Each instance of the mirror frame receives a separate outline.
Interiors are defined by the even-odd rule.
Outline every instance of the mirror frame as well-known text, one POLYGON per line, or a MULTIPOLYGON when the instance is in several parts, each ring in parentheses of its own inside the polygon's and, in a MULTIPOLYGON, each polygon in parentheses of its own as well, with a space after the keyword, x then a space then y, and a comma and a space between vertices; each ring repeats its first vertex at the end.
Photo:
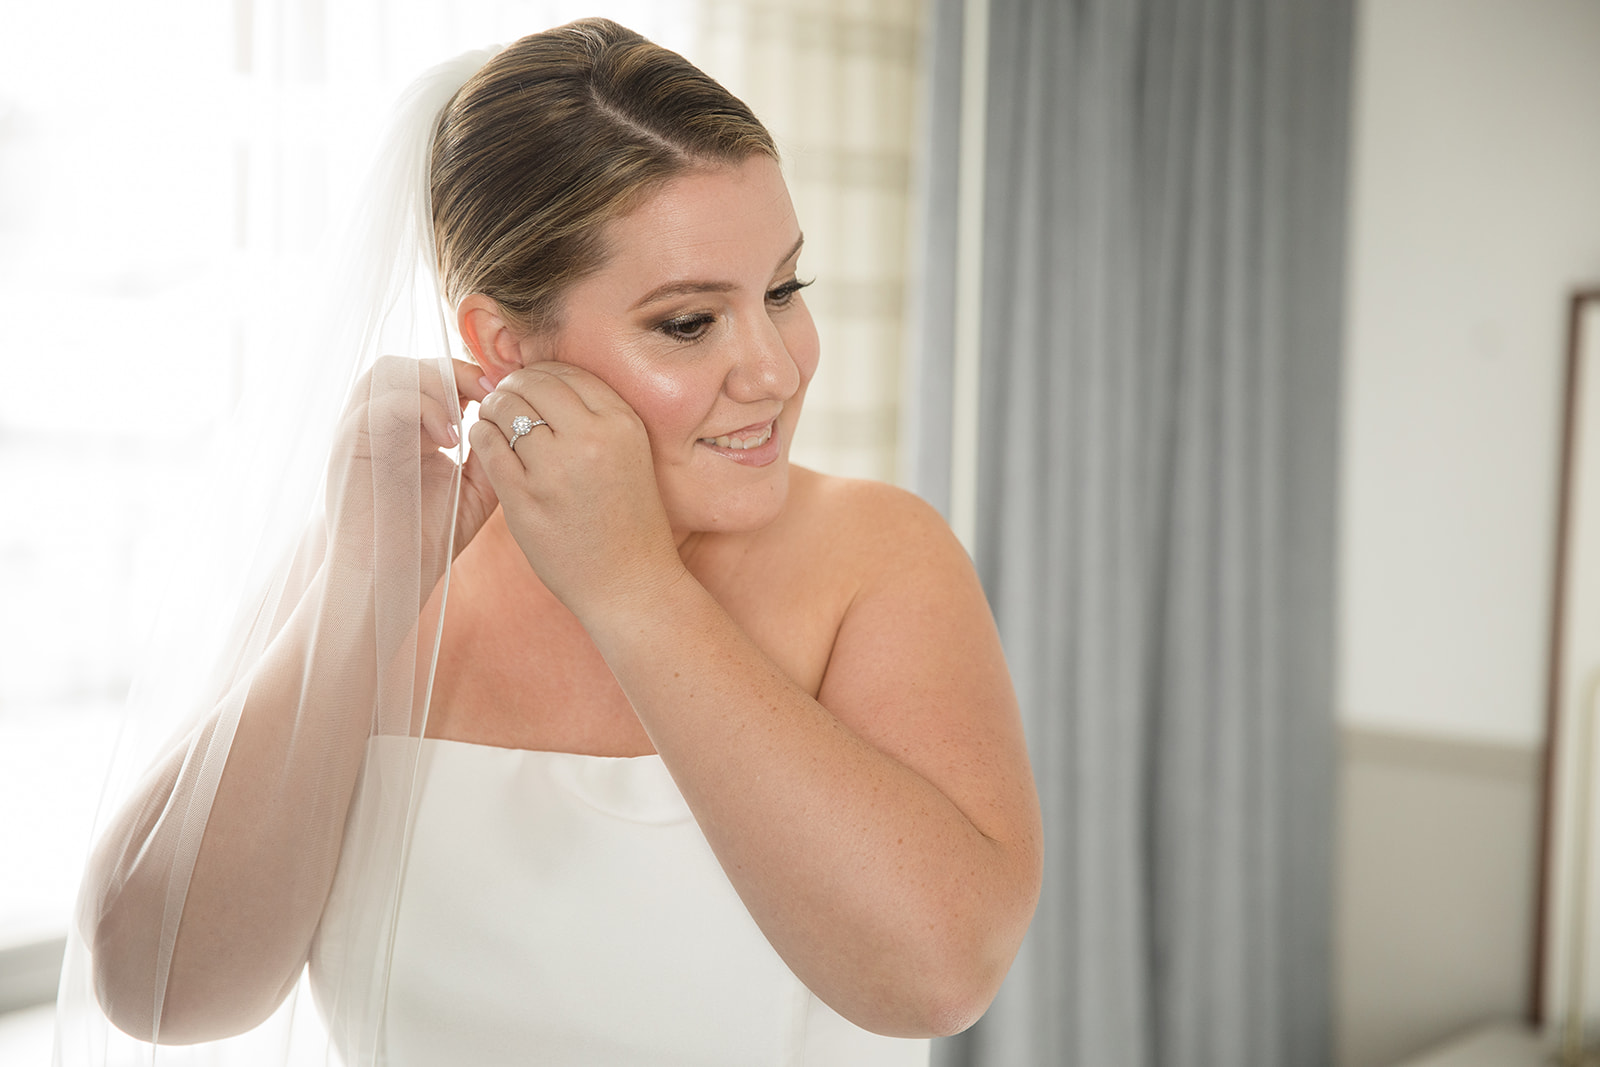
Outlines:
MULTIPOLYGON (((1583 392, 1600 376, 1600 287, 1586 287, 1573 292, 1568 304, 1553 578, 1539 822, 1538 827, 1533 954, 1528 1013, 1530 1022, 1541 1027, 1560 1018, 1562 1005, 1553 1003, 1554 990, 1549 971, 1561 961, 1555 958, 1553 939, 1566 917, 1555 913, 1560 898, 1557 866, 1562 860, 1562 815, 1563 775, 1569 771, 1560 745, 1571 724, 1574 689, 1567 677, 1574 598, 1570 587, 1575 566, 1579 460, 1585 443, 1580 437, 1586 430, 1598 439, 1591 445, 1600 456, 1600 405, 1585 413, 1583 392)), ((1590 480, 1600 487, 1600 472, 1593 472, 1590 480)))

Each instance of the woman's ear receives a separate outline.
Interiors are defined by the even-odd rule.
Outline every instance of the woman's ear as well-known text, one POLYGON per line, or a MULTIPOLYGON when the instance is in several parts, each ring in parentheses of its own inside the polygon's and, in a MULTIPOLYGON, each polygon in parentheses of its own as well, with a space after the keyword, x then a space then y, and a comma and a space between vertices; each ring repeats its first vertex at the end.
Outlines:
POLYGON ((494 383, 524 364, 519 334, 494 300, 483 294, 473 293, 464 298, 458 308, 457 315, 459 333, 471 356, 494 383))

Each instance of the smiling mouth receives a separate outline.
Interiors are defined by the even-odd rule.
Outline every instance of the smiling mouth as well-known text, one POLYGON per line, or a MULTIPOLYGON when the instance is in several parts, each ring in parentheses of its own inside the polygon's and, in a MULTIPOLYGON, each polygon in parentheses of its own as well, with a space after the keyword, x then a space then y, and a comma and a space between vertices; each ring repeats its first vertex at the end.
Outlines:
POLYGON ((774 423, 770 422, 752 430, 739 431, 731 435, 699 439, 700 443, 738 451, 757 448, 764 444, 772 437, 774 423))

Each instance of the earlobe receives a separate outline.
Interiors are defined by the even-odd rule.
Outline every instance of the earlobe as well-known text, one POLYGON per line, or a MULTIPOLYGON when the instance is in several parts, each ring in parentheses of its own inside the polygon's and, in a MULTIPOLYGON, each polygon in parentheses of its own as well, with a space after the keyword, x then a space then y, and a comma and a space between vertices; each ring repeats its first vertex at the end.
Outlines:
POLYGON ((483 294, 473 293, 464 298, 457 310, 458 329, 469 354, 494 383, 524 364, 519 335, 495 301, 483 294))

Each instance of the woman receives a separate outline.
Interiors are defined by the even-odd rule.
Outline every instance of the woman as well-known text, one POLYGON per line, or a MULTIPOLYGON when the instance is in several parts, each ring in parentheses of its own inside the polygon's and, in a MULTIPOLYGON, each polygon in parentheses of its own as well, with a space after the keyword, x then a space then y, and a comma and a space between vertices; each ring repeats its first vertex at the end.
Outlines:
POLYGON ((470 360, 379 359, 358 383, 336 436, 320 520, 261 602, 210 706, 103 835, 86 880, 81 923, 96 1002, 119 1031, 157 1045, 210 1042, 249 1030, 273 1014, 305 973, 346 1063, 924 1063, 927 1037, 962 1030, 986 1008, 1018 947, 1039 889, 1039 821, 1014 699, 983 596, 963 552, 934 513, 904 492, 793 468, 786 455, 819 351, 797 268, 804 242, 767 133, 741 103, 682 59, 605 20, 587 20, 518 41, 475 71, 427 126, 429 230, 441 291, 470 360), (450 458, 468 402, 481 404, 464 463, 450 458))

